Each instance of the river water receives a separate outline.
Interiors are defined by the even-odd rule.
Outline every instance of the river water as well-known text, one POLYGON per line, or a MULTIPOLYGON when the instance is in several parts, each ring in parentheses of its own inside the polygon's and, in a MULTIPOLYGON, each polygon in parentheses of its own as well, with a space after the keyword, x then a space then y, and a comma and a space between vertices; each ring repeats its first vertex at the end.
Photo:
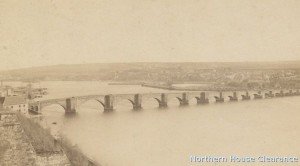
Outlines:
MULTIPOLYGON (((218 164, 206 163, 190 163, 190 155, 223 156, 237 155, 242 156, 252 156, 256 157, 261 155, 274 156, 295 156, 300 157, 300 97, 287 97, 281 98, 221 103, 223 104, 196 105, 196 101, 192 99, 189 107, 178 107, 178 99, 170 99, 169 109, 158 109, 156 100, 148 100, 143 102, 144 110, 136 112, 131 110, 131 104, 127 101, 118 101, 115 113, 103 113, 103 109, 100 104, 92 100, 83 104, 78 108, 76 116, 66 117, 63 109, 56 105, 45 107, 42 112, 48 125, 53 130, 57 130, 79 146, 87 155, 104 165, 115 166, 165 166, 204 165, 229 165, 229 163, 218 164)), ((166 92, 166 90, 155 89, 128 85, 109 85, 99 82, 41 82, 39 86, 48 88, 49 94, 44 99, 93 94, 166 92)))

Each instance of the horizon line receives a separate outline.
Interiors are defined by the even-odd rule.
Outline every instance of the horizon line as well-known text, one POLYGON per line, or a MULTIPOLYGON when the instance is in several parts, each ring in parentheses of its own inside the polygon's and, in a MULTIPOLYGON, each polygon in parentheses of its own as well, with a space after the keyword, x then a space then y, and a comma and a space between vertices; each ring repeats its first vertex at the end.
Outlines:
POLYGON ((169 64, 176 63, 178 64, 183 63, 271 63, 294 62, 300 62, 300 60, 272 60, 268 61, 182 61, 184 62, 177 61, 179 62, 173 61, 152 61, 154 62, 146 61, 127 62, 103 62, 85 63, 68 63, 62 64, 44 65, 40 65, 25 67, 16 68, 6 69, 0 69, 0 72, 3 72, 16 70, 27 69, 45 67, 63 66, 76 65, 80 65, 99 64, 131 64, 146 63, 150 64, 151 63, 171 63, 169 64))

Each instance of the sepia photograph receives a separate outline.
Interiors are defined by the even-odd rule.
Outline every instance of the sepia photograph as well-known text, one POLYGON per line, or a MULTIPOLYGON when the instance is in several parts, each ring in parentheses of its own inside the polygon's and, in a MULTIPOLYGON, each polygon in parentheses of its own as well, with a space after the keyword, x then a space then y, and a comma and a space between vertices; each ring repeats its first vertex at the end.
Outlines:
POLYGON ((300 0, 0 0, 0 166, 247 166, 300 166, 300 9, 300 0))

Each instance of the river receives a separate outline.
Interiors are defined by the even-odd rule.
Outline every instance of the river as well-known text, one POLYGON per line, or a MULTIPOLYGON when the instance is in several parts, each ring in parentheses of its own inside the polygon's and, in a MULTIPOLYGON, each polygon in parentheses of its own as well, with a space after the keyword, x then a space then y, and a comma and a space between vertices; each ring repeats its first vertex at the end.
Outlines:
MULTIPOLYGON (((104 165, 113 166, 173 166, 196 165, 200 163, 190 163, 190 155, 223 156, 237 155, 242 156, 276 155, 281 156, 295 156, 300 157, 300 110, 300 97, 287 97, 280 98, 234 102, 227 102, 220 104, 196 105, 196 100, 192 99, 189 107, 178 107, 178 99, 170 99, 170 105, 168 109, 158 109, 155 99, 143 102, 143 111, 132 111, 130 102, 124 100, 117 103, 116 111, 112 113, 104 113, 101 105, 95 101, 88 101, 78 108, 76 116, 66 117, 63 109, 55 105, 44 108, 42 112, 49 127, 53 130, 57 130, 79 146, 87 155, 104 165)), ((36 85, 48 88, 49 94, 44 99, 94 94, 163 92, 167 90, 148 88, 133 85, 110 85, 100 82, 80 82, 55 81, 51 82, 42 82, 36 85)), ((204 165, 223 165, 221 164, 205 163, 204 165)))

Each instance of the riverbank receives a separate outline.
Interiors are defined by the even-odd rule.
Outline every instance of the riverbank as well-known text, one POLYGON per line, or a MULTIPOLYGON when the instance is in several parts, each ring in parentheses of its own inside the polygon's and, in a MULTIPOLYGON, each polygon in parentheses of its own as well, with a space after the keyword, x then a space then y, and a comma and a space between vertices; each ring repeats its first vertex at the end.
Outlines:
POLYGON ((0 165, 14 165, 21 166, 25 165, 42 166, 68 166, 72 165, 77 166, 86 165, 97 166, 101 164, 95 163, 90 159, 85 156, 76 146, 74 146, 66 140, 62 141, 64 139, 57 140, 51 135, 49 130, 47 130, 42 127, 37 123, 21 114, 9 111, 1 111, 0 114, 0 165))
POLYGON ((36 159, 37 157, 34 149, 30 143, 28 138, 24 132, 15 114, 6 111, 4 112, 0 112, 0 165, 36 165, 36 159))
POLYGON ((159 84, 154 84, 146 83, 141 85, 143 87, 147 87, 160 89, 169 90, 178 90, 176 89, 171 85, 159 84))
POLYGON ((144 82, 109 82, 108 85, 140 85, 144 84, 144 82))
MULTIPOLYGON (((0 113, 0 150, 1 148, 0 155, 0 165, 16 165, 20 166, 27 165, 35 165, 37 166, 42 165, 53 166, 51 165, 62 166, 67 166, 71 165, 68 159, 62 150, 55 153, 44 153, 40 152, 33 146, 32 142, 33 140, 24 129, 24 125, 20 119, 17 113, 9 111, 5 111, 0 113)), ((42 146, 48 147, 50 146, 45 146, 47 141, 45 141, 46 137, 39 135, 36 136, 44 141, 42 146)))

